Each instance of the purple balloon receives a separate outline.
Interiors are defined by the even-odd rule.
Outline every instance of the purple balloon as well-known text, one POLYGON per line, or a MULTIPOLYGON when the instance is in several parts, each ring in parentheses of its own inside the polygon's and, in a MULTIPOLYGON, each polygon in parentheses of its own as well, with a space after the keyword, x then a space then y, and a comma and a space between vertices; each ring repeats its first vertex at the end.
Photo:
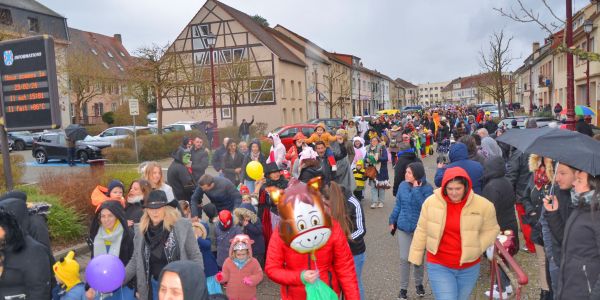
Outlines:
POLYGON ((93 258, 86 267, 85 276, 87 283, 94 289, 102 293, 106 293, 114 291, 121 287, 125 278, 125 267, 119 258, 113 255, 103 254, 105 255, 100 255, 93 258))

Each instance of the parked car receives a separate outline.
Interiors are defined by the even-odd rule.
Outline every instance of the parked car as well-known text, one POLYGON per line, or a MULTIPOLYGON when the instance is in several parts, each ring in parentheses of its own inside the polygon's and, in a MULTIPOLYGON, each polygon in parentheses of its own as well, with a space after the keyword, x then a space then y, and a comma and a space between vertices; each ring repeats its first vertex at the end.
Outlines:
MULTIPOLYGON (((286 125, 275 129, 269 132, 278 134, 282 142, 285 146, 287 151, 293 144, 293 138, 297 133, 301 131, 306 137, 310 137, 310 136, 315 130, 318 124, 295 124, 291 125, 286 125)), ((329 129, 326 124, 326 130, 329 131, 331 130, 329 129)))
MULTIPOLYGON (((158 126, 156 125, 149 125, 148 127, 151 133, 151 134, 155 135, 158 134, 158 126)), ((172 126, 163 126, 162 128, 162 132, 165 133, 174 132, 175 130, 176 129, 172 126)))
MULTIPOLYGON (((34 141, 32 151, 32 155, 35 159, 37 163, 42 164, 46 163, 51 159, 55 159, 67 161, 68 159, 68 149, 66 139, 64 132, 49 132, 41 135, 38 140, 34 141)), ((76 142, 76 157, 80 162, 85 163, 89 160, 102 158, 101 149, 112 146, 109 142, 99 141, 92 138, 76 142)))
POLYGON ((14 141, 14 150, 19 151, 25 150, 27 148, 31 148, 33 145, 34 139, 34 135, 29 131, 14 131, 12 132, 8 132, 8 136, 14 141))
MULTIPOLYGON (((118 140, 126 138, 134 135, 133 126, 123 126, 119 127, 112 127, 105 130, 98 135, 93 137, 100 141, 109 142, 113 147, 118 140)), ((136 132, 138 136, 148 134, 152 133, 149 128, 144 126, 136 126, 136 132)))
POLYGON ((148 113, 146 117, 147 123, 149 125, 153 125, 157 124, 157 114, 155 113, 148 113))
MULTIPOLYGON (((8 144, 9 154, 14 148, 14 142, 11 137, 8 137, 8 144)), ((1 146, 0 148, 0 153, 2 153, 1 146)))
POLYGON ((401 112, 405 113, 419 111, 423 110, 423 107, 419 105, 415 105, 417 106, 406 106, 401 109, 401 112))
POLYGON ((319 118, 317 119, 311 119, 306 123, 312 124, 316 124, 323 123, 329 128, 332 130, 335 130, 341 127, 343 122, 343 119, 339 118, 319 118))

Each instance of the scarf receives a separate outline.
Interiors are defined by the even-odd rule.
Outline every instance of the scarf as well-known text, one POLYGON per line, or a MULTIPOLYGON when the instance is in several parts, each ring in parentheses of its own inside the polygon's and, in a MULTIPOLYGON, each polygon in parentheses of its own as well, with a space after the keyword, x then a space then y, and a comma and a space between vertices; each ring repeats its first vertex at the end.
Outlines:
POLYGON ((279 180, 275 181, 271 180, 270 178, 266 178, 266 187, 272 187, 272 186, 276 187, 280 189, 286 189, 288 186, 288 182, 282 175, 279 180))
POLYGON ((144 197, 143 195, 139 195, 137 196, 131 196, 127 198, 127 202, 131 204, 141 203, 144 197))
POLYGON ((548 184, 549 180, 547 176, 545 171, 545 167, 541 166, 541 167, 537 169, 534 173, 534 182, 535 186, 538 190, 542 189, 542 187, 548 184))
POLYGON ((123 227, 120 222, 117 221, 114 228, 109 231, 101 226, 98 231, 94 239, 93 246, 94 252, 94 256, 102 255, 107 254, 119 257, 121 243, 124 231, 123 227), (107 249, 107 245, 108 246, 108 252, 107 249))
POLYGON ((251 161, 258 161, 260 156, 260 150, 259 152, 255 154, 256 153, 250 152, 250 157, 251 161))
POLYGON ((572 188, 570 192, 571 194, 571 200, 572 204, 576 207, 583 205, 589 206, 591 204, 595 191, 593 190, 581 193, 576 193, 572 188))
POLYGON ((246 260, 242 260, 235 258, 232 259, 232 260, 237 267, 237 268, 241 270, 248 262, 249 260, 249 258, 244 259, 246 260))
POLYGON ((155 226, 150 224, 146 233, 144 236, 147 246, 155 257, 161 257, 164 249, 164 245, 167 240, 169 236, 169 231, 165 230, 163 226, 163 222, 161 222, 155 226))

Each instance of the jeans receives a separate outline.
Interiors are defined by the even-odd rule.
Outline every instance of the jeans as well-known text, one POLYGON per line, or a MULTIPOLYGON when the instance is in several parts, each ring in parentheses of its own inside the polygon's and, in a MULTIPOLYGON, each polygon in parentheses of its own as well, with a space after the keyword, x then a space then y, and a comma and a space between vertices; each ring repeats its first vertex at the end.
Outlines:
POLYGON ((362 280, 362 271, 363 267, 366 257, 366 252, 363 252, 363 253, 356 255, 353 256, 356 271, 360 294, 360 299, 362 300, 366 299, 364 295, 364 290, 362 280))
POLYGON ((557 262, 555 258, 552 242, 553 238, 547 220, 545 220, 545 209, 543 206, 539 221, 542 226, 542 235, 544 244, 544 248, 546 256, 546 261, 548 265, 549 272, 550 282, 551 287, 554 292, 558 292, 559 268, 557 262))
POLYGON ((242 134, 241 136, 241 140, 247 142, 249 141, 250 137, 250 135, 248 134, 242 134))
POLYGON ((149 293, 152 293, 153 300, 157 300, 159 299, 158 295, 159 285, 158 281, 153 278, 151 278, 151 285, 149 293))
POLYGON ((251 195, 252 194, 255 192, 255 183, 257 182, 249 180, 244 180, 244 186, 245 184, 248 188, 251 195))
POLYGON ((396 234, 398 238, 400 253, 400 289, 408 289, 410 274, 411 265, 413 268, 413 273, 415 286, 423 284, 424 265, 414 265, 408 261, 408 257, 411 243, 413 237, 413 233, 408 233, 401 230, 397 230, 396 234))
POLYGON ((74 166, 76 164, 75 161, 76 152, 76 148, 72 147, 68 148, 68 163, 70 166, 74 166))
POLYGON ((370 186, 371 194, 371 203, 382 203, 384 202, 385 194, 385 189, 376 187, 376 182, 373 180, 368 180, 368 185, 370 186))
POLYGON ((471 293, 477 281, 479 275, 480 267, 479 263, 471 267, 464 269, 451 269, 438 264, 431 263, 427 263, 427 267, 429 279, 435 300, 468 300, 471 293))
POLYGON ((137 299, 135 297, 134 290, 126 286, 124 286, 113 292, 109 294, 105 294, 101 296, 100 293, 96 293, 95 299, 98 300, 102 299, 103 300, 133 300, 137 299))

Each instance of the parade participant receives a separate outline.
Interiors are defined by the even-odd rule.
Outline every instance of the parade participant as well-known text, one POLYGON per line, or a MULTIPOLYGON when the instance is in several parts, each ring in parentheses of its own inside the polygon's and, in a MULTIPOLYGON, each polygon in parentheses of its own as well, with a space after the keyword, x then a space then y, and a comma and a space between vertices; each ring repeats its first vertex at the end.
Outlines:
POLYGON ((3 207, 0 207, 0 299, 51 299, 51 267, 47 248, 25 233, 26 231, 15 215, 3 207))
POLYGON ((238 150, 236 141, 229 140, 226 147, 227 151, 223 156, 222 166, 222 170, 224 177, 228 179, 237 187, 240 183, 240 177, 242 170, 243 159, 242 155, 238 150))
POLYGON ((356 199, 360 200, 361 202, 364 197, 363 193, 365 185, 365 182, 367 179, 365 175, 364 162, 361 158, 356 164, 353 170, 353 175, 355 180, 356 186, 356 187, 353 193, 356 199))
POLYGON ((354 156, 351 166, 353 169, 355 166, 357 161, 362 160, 363 160, 366 154, 366 151, 364 139, 358 136, 357 136, 353 138, 353 142, 354 156))
POLYGON ((18 221, 25 232, 35 240, 50 249, 51 249, 50 236, 48 227, 46 214, 48 210, 43 213, 31 214, 27 206, 27 194, 22 191, 15 190, 6 193, 0 197, 0 207, 3 207, 17 216, 18 221))
POLYGON ((353 121, 352 119, 348 121, 348 125, 345 129, 347 132, 347 137, 348 139, 352 139, 357 136, 358 136, 358 129, 355 124, 354 119, 353 121))
POLYGON ((181 148, 179 148, 171 155, 173 160, 167 171, 167 182, 172 188, 175 200, 184 200, 189 201, 195 188, 196 184, 192 175, 191 160, 191 154, 189 150, 181 148))
POLYGON ((217 172, 222 173, 222 169, 223 169, 222 165, 223 159, 224 156, 227 151, 226 147, 229 142, 230 138, 229 137, 225 137, 224 139, 223 137, 223 143, 219 148, 214 151, 211 162, 213 167, 217 172))
POLYGON ((394 125, 388 133, 389 141, 388 147, 388 151, 391 153, 392 161, 392 166, 396 166, 395 165, 397 161, 397 154, 400 150, 399 151, 399 146, 402 140, 402 134, 401 127, 394 125))
MULTIPOLYGON (((598 192, 600 185, 600 179, 582 171, 575 171, 575 179, 571 193, 571 203, 573 209, 565 224, 563 240, 563 250, 560 267, 560 272, 558 288, 556 292, 556 299, 600 299, 600 220, 598 214, 600 207, 600 196, 598 192)), ((550 203, 546 201, 544 206, 548 212, 548 223, 555 227, 557 219, 553 217, 563 203, 550 203)))
POLYGON ((189 299, 200 300, 207 300, 209 299, 205 282, 204 277, 202 274, 202 268, 195 263, 190 261, 177 261, 167 264, 160 273, 158 300, 185 300, 189 299))
POLYGON ((252 256, 257 259, 261 266, 264 266, 265 258, 265 242, 263 233, 262 224, 260 220, 257 216, 255 208, 250 204, 242 204, 239 208, 234 209, 234 216, 237 218, 239 226, 241 227, 243 234, 248 235, 253 242, 252 245, 252 256))
POLYGON ((139 222, 143 213, 143 203, 144 201, 152 190, 151 184, 147 181, 143 179, 139 179, 132 182, 129 190, 127 194, 127 202, 125 208, 125 214, 127 221, 127 225, 130 227, 139 222))
POLYGON ((272 145, 270 149, 269 154, 266 161, 267 164, 272 162, 276 163, 279 168, 283 169, 287 168, 286 164, 287 162, 285 158, 286 152, 285 146, 283 144, 278 134, 274 133, 269 133, 268 140, 272 145))
POLYGON ((263 271, 257 259, 253 257, 252 246, 253 241, 246 234, 241 234, 235 236, 232 240, 229 250, 229 255, 226 259, 223 265, 223 270, 216 275, 218 281, 227 284, 226 294, 230 299, 241 300, 252 300, 256 299, 256 288, 263 278, 263 271))
POLYGON ((298 168, 298 164, 296 162, 300 154, 305 146, 304 140, 306 140, 306 136, 300 131, 293 137, 293 143, 286 154, 285 159, 290 162, 292 169, 292 176, 297 178, 299 174, 298 168))
POLYGON ((333 172, 337 171, 337 167, 334 155, 329 148, 330 142, 333 142, 337 140, 336 136, 332 135, 328 132, 327 132, 325 128, 325 124, 319 123, 315 129, 312 135, 307 139, 305 141, 306 144, 310 144, 320 142, 324 144, 327 150, 326 156, 329 164, 333 172))
POLYGON ((165 183, 161 166, 158 162, 153 161, 142 164, 141 168, 142 172, 142 178, 148 181, 151 185, 153 190, 161 190, 165 192, 168 201, 172 201, 176 199, 171 186, 165 183))
POLYGON ((208 174, 205 174, 199 179, 198 186, 192 196, 191 201, 192 218, 197 218, 201 217, 202 200, 205 195, 216 207, 218 211, 226 209, 232 211, 241 204, 241 195, 231 181, 223 177, 214 177, 208 174))
POLYGON ((366 230, 364 214, 361 206, 357 198, 353 197, 352 193, 344 187, 333 182, 329 186, 325 186, 322 190, 326 212, 334 219, 339 222, 342 229, 347 237, 349 246, 353 256, 360 293, 361 299, 365 300, 364 290, 362 280, 362 271, 366 256, 366 246, 364 240, 366 230))
POLYGON ((327 286, 335 291, 338 296, 343 293, 346 300, 360 300, 359 290, 352 256, 347 239, 339 223, 331 218, 325 211, 322 196, 320 192, 321 186, 320 178, 314 178, 306 184, 293 179, 289 187, 285 190, 273 189, 270 193, 272 198, 277 204, 279 212, 282 218, 279 228, 274 232, 269 245, 265 270, 269 278, 281 286, 280 293, 282 300, 288 300, 307 299, 303 282, 314 283, 319 279, 327 286), (317 232, 322 236, 318 241, 308 242, 317 232))
MULTIPOLYGON (((91 251, 91 258, 101 255, 107 254, 119 257, 124 266, 128 264, 132 256, 134 250, 133 241, 134 236, 132 230, 128 227, 124 209, 119 202, 112 200, 107 200, 98 209, 96 214, 90 226, 88 241, 87 241, 91 251)), ((113 300, 122 299, 134 299, 133 282, 128 281, 125 286, 112 292, 112 296, 103 299, 109 299, 113 300)), ((88 295, 94 295, 93 290, 88 295)))
POLYGON ((363 137, 369 129, 369 122, 365 120, 366 119, 362 116, 361 116, 359 121, 358 122, 358 127, 357 125, 358 132, 358 136, 363 137))
POLYGON ((368 183, 371 189, 371 209, 384 207, 385 190, 391 187, 389 183, 389 176, 387 167, 388 157, 387 151, 385 145, 381 144, 379 138, 373 137, 368 148, 365 160, 368 166, 375 167, 378 171, 375 179, 369 179, 368 183))
POLYGON ((134 247, 133 254, 126 267, 126 274, 124 284, 136 277, 138 299, 149 300, 158 298, 159 278, 162 269, 168 264, 174 261, 191 261, 201 268, 203 264, 201 254, 193 232, 190 220, 182 218, 178 210, 171 206, 164 191, 154 190, 149 195, 144 204, 145 210, 140 222, 139 227, 135 227, 135 234, 133 242, 134 247))
POLYGON ((332 181, 335 174, 333 172, 333 167, 330 163, 328 155, 329 153, 333 154, 329 148, 327 148, 324 142, 320 141, 315 143, 315 150, 317 154, 316 160, 319 162, 322 179, 325 185, 328 185, 332 181))
POLYGON ((246 119, 242 119, 242 121, 239 127, 238 133, 241 140, 247 142, 249 141, 250 137, 250 128, 254 122, 254 116, 252 116, 252 120, 249 122, 246 121, 246 119))
POLYGON ((399 299, 407 299, 410 269, 412 265, 416 289, 416 294, 421 297, 425 296, 425 291, 423 285, 423 265, 413 265, 408 260, 409 250, 420 214, 423 203, 427 198, 433 194, 433 188, 426 180, 425 170, 421 162, 414 162, 405 167, 405 180, 400 184, 396 199, 396 203, 392 212, 389 218, 389 228, 392 233, 398 234, 398 240, 400 248, 400 286, 399 299))
POLYGON ((482 184, 481 182, 483 174, 483 166, 479 163, 468 159, 468 151, 466 145, 461 143, 456 143, 450 146, 449 157, 451 163, 447 165, 440 163, 437 164, 437 170, 435 176, 435 182, 436 186, 441 186, 446 169, 454 167, 460 167, 466 171, 469 175, 469 177, 472 182, 472 188, 474 192, 478 194, 481 193, 481 188, 482 184))
POLYGON ((233 216, 229 210, 223 210, 219 212, 218 218, 219 222, 216 228, 217 252, 217 263, 219 267, 222 267, 225 260, 229 254, 230 243, 233 238, 237 235, 242 233, 242 231, 235 216, 233 216))
POLYGON ((332 176, 331 180, 336 182, 341 185, 353 190, 356 186, 348 158, 348 154, 347 149, 349 145, 347 145, 346 134, 345 130, 341 129, 337 129, 336 136, 337 140, 330 143, 330 148, 334 155, 335 161, 336 159, 337 171, 332 176))
POLYGON ((249 191, 251 194, 255 192, 255 188, 256 182, 254 179, 250 178, 246 171, 247 166, 249 162, 255 161, 259 162, 263 167, 263 169, 266 164, 266 157, 262 153, 260 149, 260 142, 257 140, 253 140, 250 144, 250 150, 248 154, 244 156, 241 169, 241 177, 243 180, 244 185, 248 187, 249 191))
POLYGON ((441 300, 448 299, 468 299, 478 279, 480 266, 480 256, 496 239, 499 229, 493 204, 486 199, 474 193, 471 180, 467 172, 458 166, 446 169, 440 189, 435 190, 433 195, 426 199, 422 207, 420 216, 410 248, 409 261, 416 265, 422 265, 424 254, 426 256, 428 275, 435 299, 441 300))
POLYGON ((204 175, 209 164, 209 150, 204 147, 204 141, 197 135, 193 140, 193 146, 190 151, 191 155, 191 161, 192 175, 195 183, 197 182, 202 175, 204 175))
POLYGON ((415 154, 415 150, 411 147, 409 143, 403 142, 399 144, 398 160, 394 168, 394 182, 392 191, 394 197, 396 197, 399 185, 405 180, 405 175, 406 168, 410 163, 417 162, 421 162, 421 159, 415 154))
POLYGON ((73 251, 69 251, 67 255, 59 261, 54 264, 53 269, 54 275, 57 281, 59 290, 57 292, 58 300, 86 300, 85 291, 85 285, 80 278, 80 267, 78 263, 74 258, 75 254, 73 251))
MULTIPOLYGON (((279 216, 276 205, 271 199, 267 188, 275 187, 281 189, 285 189, 288 185, 288 181, 281 174, 280 170, 274 162, 266 165, 264 172, 266 177, 257 184, 258 198, 259 202, 257 211, 257 215, 262 224, 262 231, 264 236, 265 246, 266 248, 271 238, 272 232, 279 222, 279 216)), ((308 149, 312 150, 312 148, 308 147, 304 150, 308 149)), ((302 156, 298 159, 302 162, 302 156)))
POLYGON ((203 269, 206 280, 206 285, 209 295, 218 294, 222 294, 222 288, 215 278, 219 270, 216 259, 211 250, 214 237, 211 240, 210 233, 209 224, 202 222, 196 222, 192 224, 195 236, 202 255, 203 263, 203 269))

